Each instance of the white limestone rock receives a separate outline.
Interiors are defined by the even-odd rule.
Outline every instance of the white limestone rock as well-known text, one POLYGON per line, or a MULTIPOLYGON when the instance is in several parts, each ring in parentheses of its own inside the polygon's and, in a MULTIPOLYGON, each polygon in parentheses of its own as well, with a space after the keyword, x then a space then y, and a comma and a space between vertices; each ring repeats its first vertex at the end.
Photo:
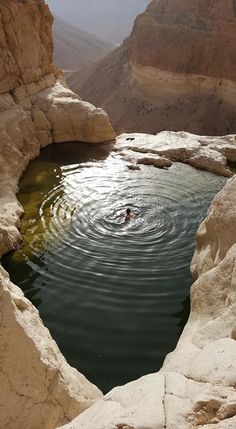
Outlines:
POLYGON ((135 167, 135 166, 142 165, 152 165, 158 168, 166 168, 171 166, 172 162, 168 159, 164 157, 151 153, 143 153, 132 150, 129 150, 125 149, 127 150, 122 150, 119 154, 124 160, 130 163, 135 167))
POLYGON ((221 385, 234 387, 236 383, 236 341, 230 338, 223 338, 208 344, 191 359, 190 358, 183 369, 183 374, 188 378, 204 383, 208 382, 213 385, 221 384, 221 385))
POLYGON ((219 422, 218 424, 209 424, 202 426, 201 425, 201 429, 235 429, 236 425, 236 418, 235 416, 232 418, 228 418, 227 420, 219 422))
POLYGON ((151 374, 141 378, 122 387, 115 388, 102 399, 98 401, 86 412, 69 424, 63 427, 63 429, 115 429, 139 429, 143 428, 156 429, 163 429, 165 425, 165 413, 163 400, 165 389, 165 380, 163 375, 157 374, 151 374))
POLYGON ((39 92, 31 97, 30 99, 33 105, 38 107, 44 114, 51 126, 51 138, 53 142, 78 141, 96 143, 110 141, 115 139, 115 135, 113 130, 109 123, 107 116, 102 109, 97 109, 90 104, 83 101, 69 89, 64 87, 61 82, 57 81, 54 86, 39 92))
POLYGON ((216 423, 225 417, 223 410, 227 408, 232 408, 236 398, 234 389, 218 386, 213 386, 209 383, 201 383, 187 378, 180 374, 173 372, 169 372, 166 376, 166 393, 164 399, 166 414, 166 428, 170 429, 190 429, 200 427, 206 423, 212 422, 216 423))
POLYGON ((235 178, 232 178, 216 196, 209 210, 207 217, 198 229, 195 253, 192 262, 191 267, 193 275, 196 277, 219 263, 225 256, 227 252, 234 243, 236 243, 236 220, 234 203, 236 200, 236 183, 235 178))
POLYGON ((24 296, 21 290, 11 283, 6 272, 0 266, 0 339, 0 406, 1 410, 0 417, 0 427, 5 429, 22 428, 39 428, 50 429, 60 424, 68 422, 76 415, 88 408, 95 400, 101 396, 101 392, 93 385, 87 381, 85 377, 69 366, 60 352, 56 344, 52 339, 48 330, 44 327, 37 310, 24 296))
POLYGON ((158 156, 165 160, 163 163, 165 167, 171 166, 172 162, 177 161, 189 164, 196 168, 205 170, 228 177, 232 175, 231 171, 227 168, 227 161, 234 161, 236 158, 236 141, 234 135, 219 137, 198 136, 185 132, 176 132, 164 131, 156 135, 151 135, 139 133, 129 134, 123 134, 118 137, 114 149, 115 151, 128 157, 129 153, 131 160, 138 162, 143 158, 145 158, 143 154, 148 154, 148 158, 158 156))

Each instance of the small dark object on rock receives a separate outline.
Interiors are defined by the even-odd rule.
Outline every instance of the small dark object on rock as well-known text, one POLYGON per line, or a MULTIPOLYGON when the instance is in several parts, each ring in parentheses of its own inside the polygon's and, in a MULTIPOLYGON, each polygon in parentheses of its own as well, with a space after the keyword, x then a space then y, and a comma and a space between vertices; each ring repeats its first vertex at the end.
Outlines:
POLYGON ((137 165, 129 165, 127 166, 129 170, 131 170, 135 171, 140 170, 140 167, 137 165))
POLYGON ((125 141, 132 141, 136 139, 133 137, 129 137, 125 139, 127 140, 125 141))

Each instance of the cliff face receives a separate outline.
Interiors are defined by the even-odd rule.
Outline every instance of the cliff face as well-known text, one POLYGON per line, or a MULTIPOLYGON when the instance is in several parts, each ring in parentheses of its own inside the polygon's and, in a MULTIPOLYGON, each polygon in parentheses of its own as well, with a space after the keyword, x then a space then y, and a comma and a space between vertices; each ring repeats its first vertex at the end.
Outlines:
POLYGON ((21 0, 17 2, 13 0, 1 0, 0 5, 0 17, 1 21, 0 34, 0 44, 2 53, 0 63, 0 94, 5 93, 13 90, 21 85, 26 85, 38 81, 48 74, 53 72, 52 58, 53 46, 51 28, 53 20, 48 7, 44 5, 42 1, 38 0, 29 0, 25 1, 21 0))
MULTIPOLYGON (((43 0, 0 0, 0 45, 1 49, 0 66, 0 255, 14 248, 22 240, 18 229, 23 211, 15 196, 18 188, 18 181, 29 161, 39 154, 40 148, 54 142, 75 140, 95 143, 114 139, 114 132, 104 111, 84 102, 64 85, 59 72, 52 63, 53 44, 51 31, 52 17, 48 8, 43 0)), ((74 369, 68 365, 46 328, 44 327, 37 311, 18 288, 11 283, 7 273, 0 267, 0 427, 12 429, 17 428, 39 428, 50 429, 67 422, 91 405, 102 393, 74 369)))
POLYGON ((80 91, 81 96, 91 101, 100 103, 108 112, 117 131, 137 132, 137 131, 153 133, 163 130, 183 130, 199 134, 225 134, 236 131, 235 115, 236 65, 234 52, 236 40, 236 22, 235 3, 230 0, 224 0, 220 2, 199 0, 188 1, 168 0, 153 0, 145 12, 137 17, 131 35, 118 50, 105 58, 92 70, 71 76, 68 81, 72 88, 80 91))
POLYGON ((233 1, 229 0, 218 2, 211 0, 206 1, 202 0, 184 1, 173 0, 169 1, 160 0, 151 2, 144 14, 139 16, 136 20, 130 39, 129 49, 131 62, 141 66, 148 66, 175 73, 192 74, 235 80, 236 72, 236 65, 234 51, 236 36, 236 14, 233 1))

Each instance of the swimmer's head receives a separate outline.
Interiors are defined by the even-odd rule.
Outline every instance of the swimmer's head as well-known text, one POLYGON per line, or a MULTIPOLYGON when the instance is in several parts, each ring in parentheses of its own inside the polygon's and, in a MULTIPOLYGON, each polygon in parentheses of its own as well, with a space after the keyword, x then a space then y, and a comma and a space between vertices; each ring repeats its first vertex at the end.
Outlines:
POLYGON ((127 208, 126 211, 126 212, 128 216, 131 212, 130 208, 127 208))

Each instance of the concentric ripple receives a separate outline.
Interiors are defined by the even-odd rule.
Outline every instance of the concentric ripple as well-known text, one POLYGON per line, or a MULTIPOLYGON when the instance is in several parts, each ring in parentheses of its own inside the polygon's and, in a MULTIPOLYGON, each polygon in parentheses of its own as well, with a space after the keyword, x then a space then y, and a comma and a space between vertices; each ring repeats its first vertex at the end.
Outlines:
MULTIPOLYGON (((197 171, 188 166, 176 164, 167 171, 144 166, 141 171, 129 171, 124 161, 111 154, 107 159, 94 162, 75 162, 64 166, 62 161, 58 174, 58 164, 55 170, 55 179, 48 188, 43 181, 43 194, 36 207, 37 217, 25 227, 30 237, 27 248, 18 250, 21 254, 19 268, 13 280, 17 282, 39 308, 42 317, 70 363, 75 366, 105 391, 114 386, 123 383, 159 368, 167 352, 174 348, 182 322, 188 316, 186 300, 191 282, 189 267, 194 248, 194 238, 198 225, 205 215, 212 198, 224 183, 224 179, 204 172, 197 171), (126 207, 130 207, 135 216, 130 221, 125 222, 126 207)), ((30 192, 23 186, 20 192, 26 202, 30 199, 30 192)), ((9 259, 5 263, 9 269, 9 259)))

